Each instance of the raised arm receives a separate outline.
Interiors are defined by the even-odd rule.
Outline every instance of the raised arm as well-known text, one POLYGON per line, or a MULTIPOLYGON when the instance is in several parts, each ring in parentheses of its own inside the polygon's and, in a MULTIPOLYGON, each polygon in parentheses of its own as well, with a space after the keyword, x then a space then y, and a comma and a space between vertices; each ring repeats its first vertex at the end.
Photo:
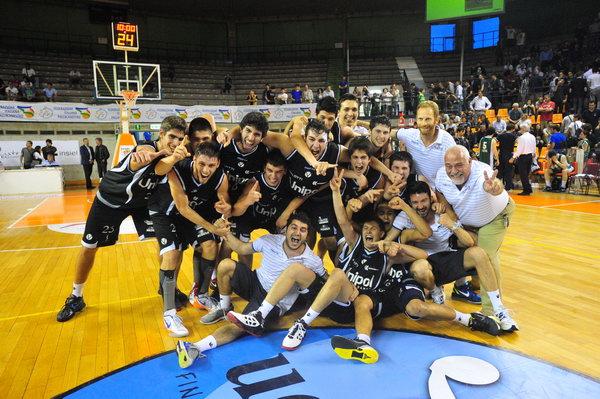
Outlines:
POLYGON ((340 189, 343 176, 343 171, 339 176, 337 170, 335 168, 333 177, 330 181, 330 185, 332 192, 333 202, 336 218, 345 239, 350 248, 353 248, 358 238, 357 234, 354 230, 352 225, 346 213, 341 196, 340 189))
POLYGON ((234 217, 243 215, 247 210, 248 208, 261 199, 260 187, 258 181, 252 179, 246 183, 242 194, 235 204, 233 206, 231 214, 234 217))
POLYGON ((156 164, 155 169, 155 173, 158 175, 163 176, 170 172, 175 164, 180 161, 190 156, 190 154, 187 149, 187 145, 189 144, 189 139, 187 135, 186 135, 183 140, 176 148, 171 155, 167 156, 163 158, 156 164))
POLYGON ((230 248, 239 255, 250 255, 256 252, 253 247, 252 242, 244 242, 235 237, 231 232, 228 232, 223 238, 230 248))
POLYGON ((411 230, 415 231, 411 235, 411 239, 407 241, 422 241, 428 239, 433 233, 430 225, 409 205, 400 197, 395 197, 390 200, 388 204, 392 209, 402 211, 406 214, 411 221, 415 227, 415 229, 408 229, 404 231, 411 230))

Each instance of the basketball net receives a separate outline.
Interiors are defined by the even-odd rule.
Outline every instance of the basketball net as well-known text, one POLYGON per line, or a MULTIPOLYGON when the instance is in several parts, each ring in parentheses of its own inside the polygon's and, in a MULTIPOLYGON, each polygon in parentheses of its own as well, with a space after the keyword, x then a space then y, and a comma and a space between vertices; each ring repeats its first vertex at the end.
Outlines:
POLYGON ((113 166, 115 166, 135 147, 136 143, 134 136, 130 134, 129 125, 129 121, 132 107, 134 106, 139 95, 139 91, 129 90, 122 90, 120 94, 124 99, 118 102, 120 111, 121 134, 118 137, 115 150, 115 156, 113 160, 113 166))

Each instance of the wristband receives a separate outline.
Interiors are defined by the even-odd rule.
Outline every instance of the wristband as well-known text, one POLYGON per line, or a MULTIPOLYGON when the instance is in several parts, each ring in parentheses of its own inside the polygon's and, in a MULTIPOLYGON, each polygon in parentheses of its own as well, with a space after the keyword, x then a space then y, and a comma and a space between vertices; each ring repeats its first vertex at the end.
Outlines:
POLYGON ((457 230, 458 229, 462 228, 463 226, 460 221, 456 221, 451 228, 451 232, 452 230, 453 232, 457 230))

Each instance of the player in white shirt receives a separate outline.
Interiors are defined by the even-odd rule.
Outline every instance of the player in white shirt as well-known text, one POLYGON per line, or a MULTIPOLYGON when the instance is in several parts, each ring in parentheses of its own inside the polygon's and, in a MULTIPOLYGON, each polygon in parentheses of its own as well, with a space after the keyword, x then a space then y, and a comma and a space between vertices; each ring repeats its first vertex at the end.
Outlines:
MULTIPOLYGON (((266 235, 254 241, 245 243, 236 238, 231 232, 225 236, 225 240, 238 255, 248 255, 260 251, 263 255, 261 266, 255 271, 251 271, 251 266, 240 263, 228 258, 221 261, 216 269, 221 302, 200 320, 205 324, 212 324, 222 320, 233 308, 230 295, 234 292, 249 302, 242 313, 247 313, 257 310, 263 312, 266 323, 276 320, 290 309, 298 297, 300 292, 295 285, 274 305, 267 309, 264 300, 275 281, 289 266, 300 265, 309 269, 317 275, 322 276, 326 273, 321 259, 315 255, 306 243, 311 228, 309 216, 301 212, 297 212, 289 218, 285 234, 266 235)), ((188 367, 206 351, 230 342, 244 334, 243 330, 233 324, 228 324, 218 329, 212 334, 195 343, 179 341, 176 347, 179 363, 182 368, 188 367)), ((229 222, 224 221, 215 223, 223 226, 229 222)))

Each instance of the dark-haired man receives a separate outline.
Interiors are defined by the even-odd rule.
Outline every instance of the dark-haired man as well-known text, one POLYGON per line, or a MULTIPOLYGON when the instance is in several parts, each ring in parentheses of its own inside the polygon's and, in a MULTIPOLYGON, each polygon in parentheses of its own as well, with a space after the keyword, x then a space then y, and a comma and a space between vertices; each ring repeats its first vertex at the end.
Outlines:
POLYGON ((107 147, 103 143, 103 139, 99 137, 95 139, 96 145, 94 152, 98 171, 99 178, 102 179, 104 175, 107 171, 108 163, 108 159, 110 158, 110 154, 107 147))
MULTIPOLYGON (((233 291, 249 302, 243 311, 243 315, 258 310, 262 313, 267 324, 276 320, 289 310, 299 296, 298 288, 293 287, 283 294, 282 298, 272 305, 264 303, 264 299, 278 277, 287 269, 296 265, 308 268, 317 275, 322 276, 326 274, 322 261, 311 250, 306 241, 311 229, 311 224, 307 215, 301 212, 296 212, 289 219, 285 234, 265 235, 254 241, 242 242, 230 233, 224 237, 229 246, 239 255, 248 255, 258 252, 263 254, 261 266, 253 272, 250 265, 246 265, 229 258, 223 260, 219 263, 217 275, 220 294, 220 304, 200 320, 206 324, 214 323, 224 318, 229 311, 233 310, 230 297, 233 291)), ((228 324, 219 328, 212 334, 195 343, 179 341, 176 348, 180 367, 185 368, 191 366, 195 360, 208 350, 230 342, 244 334, 244 330, 233 324, 228 324)), ((218 222, 224 226, 226 222, 218 222)))
POLYGON ((181 117, 169 116, 162 121, 158 141, 139 143, 117 166, 106 173, 97 192, 88 216, 82 240, 82 247, 78 258, 72 292, 57 316, 57 321, 62 322, 69 320, 86 306, 83 300, 83 287, 93 266, 97 250, 101 247, 114 245, 117 240, 121 223, 128 215, 132 217, 141 240, 146 237, 148 226, 148 200, 156 188, 160 180, 170 171, 170 167, 158 168, 159 161, 164 157, 173 157, 172 154, 184 138, 187 123, 181 117))
POLYGON ((555 174, 561 174, 561 187, 556 191, 565 192, 569 174, 574 170, 573 166, 569 163, 566 155, 562 154, 555 150, 550 150, 547 154, 547 166, 544 172, 545 183, 546 185, 544 191, 554 191, 552 187, 552 179, 555 174))
POLYGON ((384 115, 372 117, 369 123, 370 132, 369 137, 371 142, 375 148, 373 155, 388 167, 390 167, 389 159, 393 152, 393 149, 391 143, 391 123, 388 117, 384 115))

